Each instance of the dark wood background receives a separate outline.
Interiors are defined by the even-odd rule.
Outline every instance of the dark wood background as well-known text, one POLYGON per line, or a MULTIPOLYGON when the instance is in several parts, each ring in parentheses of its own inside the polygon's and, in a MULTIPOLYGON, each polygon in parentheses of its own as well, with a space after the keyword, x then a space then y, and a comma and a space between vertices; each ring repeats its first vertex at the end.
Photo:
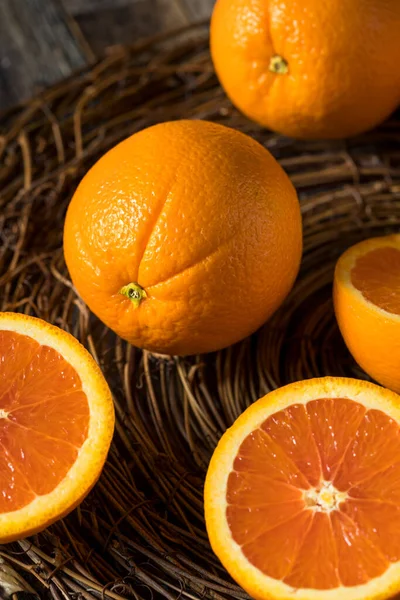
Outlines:
POLYGON ((90 63, 109 46, 133 42, 137 39, 206 19, 210 17, 215 0, 0 0, 0 110, 28 99, 39 90, 68 76, 76 70, 90 63))

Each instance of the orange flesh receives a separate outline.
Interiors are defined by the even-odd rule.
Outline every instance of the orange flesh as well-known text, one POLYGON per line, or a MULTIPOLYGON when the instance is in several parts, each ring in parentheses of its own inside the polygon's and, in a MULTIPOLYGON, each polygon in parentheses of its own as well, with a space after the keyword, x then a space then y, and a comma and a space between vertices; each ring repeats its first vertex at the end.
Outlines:
POLYGON ((227 518, 232 535, 249 561, 267 575, 296 588, 328 589, 363 584, 385 572, 392 562, 400 561, 400 429, 398 424, 380 410, 369 410, 351 399, 316 399, 305 404, 295 404, 271 416, 241 443, 227 486, 227 518))
POLYGON ((87 438, 89 425, 89 408, 86 395, 82 390, 80 378, 70 364, 52 348, 38 344, 33 338, 10 331, 0 331, 0 513, 17 510, 27 505, 38 496, 48 494, 63 480, 78 456, 79 449, 87 438))
POLYGON ((354 267, 351 272, 351 280, 354 287, 360 291, 367 300, 388 312, 400 315, 400 250, 392 247, 382 247, 371 251, 357 259, 354 267))

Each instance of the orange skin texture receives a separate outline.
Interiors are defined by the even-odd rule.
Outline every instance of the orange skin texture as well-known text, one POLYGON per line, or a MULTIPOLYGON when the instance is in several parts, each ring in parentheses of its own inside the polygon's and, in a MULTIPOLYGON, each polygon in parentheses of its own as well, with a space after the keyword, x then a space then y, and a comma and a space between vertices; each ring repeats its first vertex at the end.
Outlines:
POLYGON ((382 122, 396 107, 400 100, 400 2, 395 0, 217 0, 211 23, 211 51, 215 69, 222 85, 235 106, 250 118, 271 129, 292 137, 308 139, 317 138, 340 138, 354 135, 367 130, 382 122), (270 60, 275 55, 283 57, 289 68, 285 75, 269 71, 270 60))
POLYGON ((400 315, 393 314, 379 309, 372 303, 367 301, 351 284, 348 280, 348 274, 356 256, 379 247, 393 247, 400 250, 400 235, 395 235, 369 239, 354 246, 345 252, 339 260, 335 269, 334 286, 334 304, 336 316, 340 330, 349 350, 359 365, 372 377, 382 385, 398 393, 400 392, 400 315))
POLYGON ((283 301, 295 280, 301 259, 302 237, 300 209, 296 193, 288 177, 268 151, 251 138, 237 131, 210 122, 181 120, 154 126, 135 134, 112 149, 96 163, 83 179, 70 203, 64 228, 64 254, 72 280, 82 298, 99 318, 119 335, 136 346, 160 353, 182 355, 213 351, 231 344, 247 336, 264 323, 283 301), (137 282, 148 295, 137 307, 118 291, 131 282, 137 282))

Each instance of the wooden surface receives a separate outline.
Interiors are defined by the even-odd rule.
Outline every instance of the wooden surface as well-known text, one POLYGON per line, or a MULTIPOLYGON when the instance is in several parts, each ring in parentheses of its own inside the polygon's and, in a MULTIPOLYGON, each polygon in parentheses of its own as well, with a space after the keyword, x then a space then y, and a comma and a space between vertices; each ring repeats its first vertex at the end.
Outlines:
POLYGON ((0 0, 0 110, 4 109, 28 99, 42 88, 58 81, 95 60, 96 56, 102 54, 108 46, 133 42, 141 37, 155 34, 209 18, 211 14, 215 0, 0 0))

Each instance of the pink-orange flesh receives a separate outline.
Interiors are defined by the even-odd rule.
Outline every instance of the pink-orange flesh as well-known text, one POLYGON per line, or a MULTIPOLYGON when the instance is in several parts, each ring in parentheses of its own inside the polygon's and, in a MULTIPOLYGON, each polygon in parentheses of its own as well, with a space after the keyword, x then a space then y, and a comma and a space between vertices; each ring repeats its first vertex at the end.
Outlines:
POLYGON ((340 586, 353 586, 365 583, 385 572, 392 562, 400 561, 400 429, 397 423, 381 411, 369 410, 348 398, 318 399, 304 404, 294 404, 270 417, 244 440, 239 449, 227 486, 227 519, 234 539, 241 547, 248 560, 265 574, 296 588, 330 589, 340 586), (336 505, 328 508, 322 504, 308 502, 307 496, 331 485, 340 498, 336 505))
POLYGON ((351 279, 353 286, 361 292, 367 300, 379 307, 391 313, 400 315, 400 250, 393 247, 381 247, 373 250, 358 258, 351 272, 351 279))
POLYGON ((77 458, 79 450, 87 437, 89 425, 89 408, 86 394, 82 391, 81 380, 72 366, 58 353, 50 347, 41 345, 30 337, 9 331, 0 331, 0 513, 17 510, 27 505, 38 496, 48 494, 61 482, 77 458))

